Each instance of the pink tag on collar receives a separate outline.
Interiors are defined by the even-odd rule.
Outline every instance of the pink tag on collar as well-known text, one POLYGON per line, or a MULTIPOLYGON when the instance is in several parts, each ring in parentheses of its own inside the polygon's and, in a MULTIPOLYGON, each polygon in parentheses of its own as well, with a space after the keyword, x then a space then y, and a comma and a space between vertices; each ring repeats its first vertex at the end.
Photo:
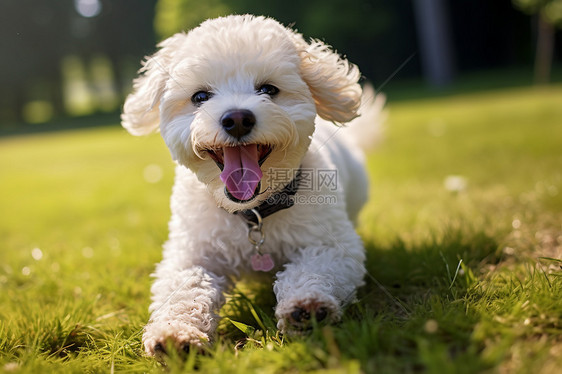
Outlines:
POLYGON ((260 271, 267 272, 273 269, 274 265, 274 261, 273 260, 269 254, 264 254, 262 255, 258 253, 255 253, 251 258, 251 265, 253 270, 256 271, 260 271))

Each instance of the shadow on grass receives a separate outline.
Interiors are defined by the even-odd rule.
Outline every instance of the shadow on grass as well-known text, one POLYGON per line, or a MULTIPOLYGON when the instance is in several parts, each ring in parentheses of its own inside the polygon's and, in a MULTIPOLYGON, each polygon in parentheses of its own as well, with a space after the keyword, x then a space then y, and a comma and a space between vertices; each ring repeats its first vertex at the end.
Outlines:
MULTIPOLYGON (((357 360, 365 372, 410 372, 414 371, 453 372, 461 368, 461 372, 478 372, 494 365, 481 357, 482 345, 471 338, 474 328, 478 322, 481 311, 470 310, 466 298, 467 292, 478 283, 478 275, 485 270, 487 265, 499 263, 498 243, 492 238, 482 233, 464 234, 460 231, 451 230, 448 234, 425 243, 410 245, 398 240, 389 246, 382 247, 372 243, 365 243, 368 255, 366 285, 359 291, 358 301, 347 308, 342 322, 334 326, 319 327, 303 338, 308 346, 328 352, 327 357, 336 355, 341 360, 357 360)), ((252 327, 252 332, 265 328, 271 334, 275 334, 275 320, 273 314, 275 299, 270 286, 262 281, 234 295, 222 314, 233 320, 252 327)), ((233 325, 223 323, 223 338, 236 344, 244 340, 246 335, 233 325)), ((323 366, 330 366, 328 357, 323 366)))
MULTIPOLYGON (((479 273, 485 264, 496 264, 500 259, 498 244, 495 239, 483 233, 466 234, 459 230, 451 229, 441 238, 434 238, 426 242, 415 244, 408 244, 398 239, 391 245, 383 247, 371 242, 366 243, 368 274, 366 278, 367 285, 363 288, 361 297, 362 301, 377 306, 382 302, 386 304, 390 299, 395 304, 416 302, 430 295, 438 295, 442 297, 455 299, 462 295, 475 280, 475 274, 479 273)), ((405 312, 404 307, 400 305, 399 309, 405 312)))
POLYGON ((457 230, 451 230, 441 238, 436 238, 425 243, 409 245, 399 240, 387 247, 381 247, 373 243, 366 243, 368 256, 366 286, 359 291, 359 301, 348 309, 345 319, 335 333, 340 347, 346 347, 349 356, 360 360, 366 372, 381 371, 403 371, 456 372, 460 371, 475 372, 490 367, 490 363, 483 361, 479 354, 483 348, 471 339, 472 333, 479 320, 479 312, 469 309, 465 298, 470 289, 478 283, 477 277, 487 265, 499 263, 498 242, 483 233, 465 234, 457 230))

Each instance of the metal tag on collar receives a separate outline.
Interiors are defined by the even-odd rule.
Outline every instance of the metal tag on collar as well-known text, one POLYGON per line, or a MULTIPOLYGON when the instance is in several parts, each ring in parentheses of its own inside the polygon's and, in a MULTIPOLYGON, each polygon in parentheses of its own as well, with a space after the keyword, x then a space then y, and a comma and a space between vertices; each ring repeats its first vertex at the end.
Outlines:
POLYGON ((261 247, 265 241, 265 234, 263 230, 263 221, 261 216, 256 209, 251 209, 251 211, 256 217, 258 223, 249 222, 250 226, 249 227, 248 238, 249 242, 253 245, 256 252, 251 258, 251 266, 254 271, 262 271, 267 272, 273 269, 274 263, 271 255, 267 253, 263 254, 261 251, 261 247))

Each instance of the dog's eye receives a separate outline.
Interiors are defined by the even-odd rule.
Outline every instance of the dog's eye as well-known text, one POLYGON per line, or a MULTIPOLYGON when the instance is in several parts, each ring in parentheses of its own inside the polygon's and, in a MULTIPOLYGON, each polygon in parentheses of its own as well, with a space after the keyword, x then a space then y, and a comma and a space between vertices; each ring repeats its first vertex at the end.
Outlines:
POLYGON ((213 95, 211 92, 205 91, 198 91, 193 95, 191 99, 192 103, 196 105, 197 106, 201 105, 202 103, 209 100, 213 95))
POLYGON ((273 96, 279 93, 279 89, 276 87, 270 84, 263 84, 265 85, 261 85, 257 90, 257 93, 260 94, 266 94, 270 96, 273 96))

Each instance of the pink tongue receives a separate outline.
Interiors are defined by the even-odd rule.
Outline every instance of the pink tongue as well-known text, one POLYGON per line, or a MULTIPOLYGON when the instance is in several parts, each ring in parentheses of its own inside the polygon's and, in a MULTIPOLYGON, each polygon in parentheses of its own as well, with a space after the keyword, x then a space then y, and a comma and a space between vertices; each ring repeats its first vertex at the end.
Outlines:
POLYGON ((257 145, 245 145, 247 146, 227 147, 223 148, 224 166, 220 178, 226 186, 229 193, 235 198, 242 201, 248 200, 252 198, 257 187, 263 175, 259 165, 259 158, 257 145))

